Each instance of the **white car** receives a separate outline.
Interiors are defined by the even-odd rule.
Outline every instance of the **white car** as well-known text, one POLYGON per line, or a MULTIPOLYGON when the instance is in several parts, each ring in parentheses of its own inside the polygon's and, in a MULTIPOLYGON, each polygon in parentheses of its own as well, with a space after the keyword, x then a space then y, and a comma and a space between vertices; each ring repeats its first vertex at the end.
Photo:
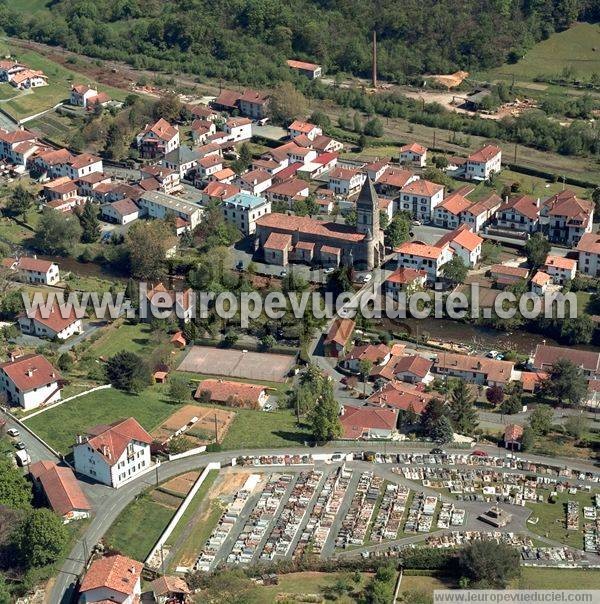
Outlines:
POLYGON ((335 269, 333 267, 329 267, 324 269, 324 274, 328 275, 333 273, 335 269))
POLYGON ((273 410, 274 408, 272 404, 270 403, 266 403, 263 408, 264 411, 268 412, 273 410))
POLYGON ((422 226, 422 225, 421 221, 417 220, 413 220, 411 224, 414 226, 422 226))
POLYGON ((362 277, 362 282, 366 284, 367 283, 368 283, 372 280, 372 276, 371 274, 367 274, 362 277))
POLYGON ((16 428, 12 428, 8 430, 7 431, 8 436, 13 437, 18 437, 20 434, 19 430, 15 429, 16 428))

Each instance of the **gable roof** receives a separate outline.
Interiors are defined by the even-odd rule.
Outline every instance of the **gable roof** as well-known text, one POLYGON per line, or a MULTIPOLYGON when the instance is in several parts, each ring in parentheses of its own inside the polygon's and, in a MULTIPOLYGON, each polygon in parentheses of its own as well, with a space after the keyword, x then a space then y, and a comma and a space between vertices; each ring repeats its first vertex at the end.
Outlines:
POLYGON ((151 132, 155 134, 158 137, 164 140, 170 140, 175 137, 178 133, 178 129, 173 126, 167 121, 163 118, 160 118, 158 121, 151 125, 147 125, 145 129, 142 134, 145 134, 151 132))
POLYGON ((396 270, 386 278, 386 282, 398 283, 403 284, 411 283, 416 280, 427 276, 426 271, 422 270, 417 270, 403 267, 396 270))
POLYGON ((337 318, 333 322, 327 335, 324 341, 325 344, 331 343, 335 343, 341 346, 345 346, 350 339, 355 328, 355 322, 353 319, 345 318, 337 318))
POLYGON ((577 250, 580 252, 586 252, 592 254, 600 254, 600 234, 596 233, 584 233, 580 239, 577 245, 577 250))
POLYGON ((394 167, 388 167, 379 179, 377 184, 384 184, 388 186, 400 189, 406 185, 409 180, 415 176, 410 170, 393 168, 394 167))
POLYGON ((23 392, 27 392, 46 385, 58 382, 61 378, 60 374, 44 356, 37 354, 29 354, 18 358, 15 360, 1 363, 0 367, 19 390, 23 392))
POLYGON ((577 265, 577 260, 549 254, 546 259, 544 263, 546 267, 552 267, 564 270, 572 271, 576 269, 577 265))
POLYGON ((80 586, 80 593, 104 587, 126 595, 132 595, 135 589, 137 583, 140 578, 143 564, 132 559, 118 554, 96 560, 94 560, 90 566, 80 586))
POLYGON ((39 480, 50 505, 53 510, 61 516, 65 516, 70 512, 77 510, 89 510, 91 507, 80 486, 71 468, 67 467, 57 466, 54 462, 43 461, 34 463, 30 467, 30 472, 35 479, 39 480))
POLYGON ((87 430, 88 439, 86 444, 102 455, 109 465, 114 465, 126 449, 129 443, 134 440, 148 445, 152 443, 152 438, 133 417, 128 417, 130 418, 118 420, 112 424, 95 426, 87 430))
POLYGON ((345 361, 354 360, 368 360, 374 363, 377 363, 384 359, 390 352, 390 348, 386 345, 382 343, 376 345, 370 344, 355 346, 345 355, 344 359, 345 361))
POLYGON ((343 435, 345 438, 354 439, 360 438, 366 430, 373 429, 377 429, 394 431, 396 427, 398 411, 397 410, 365 406, 363 407, 344 407, 344 413, 340 416, 340 420, 343 430, 343 435))
POLYGON ((292 246, 292 236, 289 234, 280 233, 276 232, 269 233, 269 235, 263 246, 265 249, 269 249, 282 251, 292 246))
POLYGON ((308 62, 298 60, 289 59, 285 62, 291 68, 303 70, 314 71, 320 67, 319 65, 308 62))
POLYGON ((405 193, 430 197, 438 193, 444 189, 445 186, 422 179, 418 179, 406 185, 402 189, 402 193, 405 193))
POLYGON ((124 216, 130 215, 140 211, 134 201, 128 198, 123 198, 125 199, 118 200, 110 204, 110 205, 119 215, 124 216))
POLYGON ((367 399, 367 403, 384 407, 388 406, 400 410, 407 411, 411 406, 417 414, 421 414, 429 401, 436 397, 435 395, 422 391, 417 386, 400 381, 391 381, 379 390, 375 392, 367 399))
POLYGON ((520 195, 509 199, 500 206, 499 211, 500 212, 508 210, 512 210, 532 220, 538 220, 540 212, 539 200, 527 195, 520 195))
POLYGON ((444 246, 437 247, 417 242, 406 242, 395 248, 395 252, 402 254, 407 254, 419 257, 431 259, 438 259, 444 250, 444 246))
MULTIPOLYGON (((27 271, 35 271, 45 273, 49 272, 48 271, 55 263, 51 261, 26 256, 22 256, 17 260, 15 260, 17 269, 27 271)), ((8 259, 12 261, 14 259, 8 259)))
POLYGON ((467 209, 471 206, 471 202, 461 195, 456 193, 452 193, 440 204, 436 208, 444 209, 448 212, 456 216, 457 216, 463 211, 467 209))
POLYGON ((543 369, 546 367, 551 366, 560 359, 565 359, 582 368, 593 373, 598 373, 600 370, 600 353, 592 351, 541 344, 537 344, 533 360, 533 366, 537 369, 543 369))
POLYGON ((434 362, 418 355, 406 355, 398 358, 393 369, 393 374, 404 373, 411 373, 421 378, 426 377, 430 370, 434 362))
POLYGON ((235 108, 241 96, 240 92, 223 89, 220 93, 218 97, 213 101, 214 106, 215 105, 231 108, 235 108))
POLYGON ((499 207, 502 203, 501 197, 495 193, 491 193, 489 196, 474 203, 469 207, 464 210, 464 211, 473 215, 474 216, 478 216, 499 207))
POLYGON ((406 152, 410 152, 415 154, 422 155, 426 153, 427 149, 423 146, 415 142, 405 145, 400 148, 400 152, 402 153, 406 152))
POLYGON ((514 366, 512 362, 475 356, 471 356, 454 353, 445 353, 439 353, 434 363, 434 368, 439 370, 440 368, 462 372, 480 373, 485 375, 489 381, 498 382, 506 382, 511 379, 514 366))
POLYGON ((494 145, 486 145, 467 157, 469 162, 478 162, 484 163, 489 161, 501 152, 501 150, 498 146, 494 145))
POLYGON ((55 302, 48 313, 44 311, 43 315, 41 306, 33 308, 25 314, 20 316, 26 316, 30 319, 35 321, 57 333, 71 325, 80 319, 76 315, 74 307, 62 306, 55 302))
POLYGON ((288 130, 292 130, 300 132, 305 134, 310 133, 313 129, 318 128, 316 125, 308 122, 304 122, 299 120, 295 120, 288 126, 288 130))
POLYGON ((529 273, 528 269, 520 267, 509 266, 501 264, 496 264, 490 267, 490 273, 500 275, 507 276, 511 276, 518 277, 522 279, 526 279, 529 273))
POLYGON ((565 190, 546 200, 544 205, 550 208, 549 213, 550 216, 559 216, 571 221, 576 220, 586 222, 589 218, 593 210, 593 204, 591 201, 579 199, 571 190, 565 190))
POLYGON ((465 249, 471 252, 475 250, 477 247, 483 243, 483 238, 477 234, 473 232, 469 228, 459 229, 451 241, 456 243, 465 249))
POLYGON ((507 442, 515 442, 521 439, 523 435, 524 430, 522 426, 517 424, 510 424, 506 426, 504 434, 504 440, 507 442))

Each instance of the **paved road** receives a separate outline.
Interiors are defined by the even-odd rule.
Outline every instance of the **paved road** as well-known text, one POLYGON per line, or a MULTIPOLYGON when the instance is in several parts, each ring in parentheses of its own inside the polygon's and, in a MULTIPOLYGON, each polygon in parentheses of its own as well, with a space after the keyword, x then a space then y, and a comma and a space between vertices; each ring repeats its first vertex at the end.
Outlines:
POLYGON ((55 454, 35 437, 10 417, 4 410, 0 408, 0 416, 7 422, 6 426, 7 430, 13 428, 19 430, 20 435, 16 440, 24 442, 27 450, 33 462, 45 459, 54 461, 58 463, 60 460, 55 454))

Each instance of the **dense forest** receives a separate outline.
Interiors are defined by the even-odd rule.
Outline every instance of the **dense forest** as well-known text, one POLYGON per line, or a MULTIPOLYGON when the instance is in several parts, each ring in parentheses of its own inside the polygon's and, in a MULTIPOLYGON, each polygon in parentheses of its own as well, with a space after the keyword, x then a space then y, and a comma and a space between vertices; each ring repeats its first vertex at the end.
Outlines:
POLYGON ((277 0, 56 0, 50 3, 50 19, 46 13, 15 12, 16 0, 0 0, 0 25, 10 35, 25 37, 101 58, 129 61, 134 67, 186 71, 200 76, 219 77, 260 86, 291 77, 284 65, 286 57, 303 58, 321 63, 329 73, 344 72, 366 76, 370 71, 371 36, 374 29, 378 34, 378 63, 381 76, 401 82, 412 75, 427 73, 446 73, 458 69, 475 70, 518 59, 533 44, 578 19, 599 20, 600 4, 597 0, 402 0, 298 0, 288 3, 277 0))

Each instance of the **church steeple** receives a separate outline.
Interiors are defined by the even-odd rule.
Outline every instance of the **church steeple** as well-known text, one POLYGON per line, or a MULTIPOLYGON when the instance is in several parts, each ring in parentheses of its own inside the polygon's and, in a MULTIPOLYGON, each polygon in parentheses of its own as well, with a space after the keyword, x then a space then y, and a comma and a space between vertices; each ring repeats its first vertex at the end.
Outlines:
POLYGON ((361 189, 356 203, 357 225, 357 231, 361 233, 368 234, 372 236, 380 231, 379 208, 379 204, 378 197, 371 180, 367 177, 361 189))

